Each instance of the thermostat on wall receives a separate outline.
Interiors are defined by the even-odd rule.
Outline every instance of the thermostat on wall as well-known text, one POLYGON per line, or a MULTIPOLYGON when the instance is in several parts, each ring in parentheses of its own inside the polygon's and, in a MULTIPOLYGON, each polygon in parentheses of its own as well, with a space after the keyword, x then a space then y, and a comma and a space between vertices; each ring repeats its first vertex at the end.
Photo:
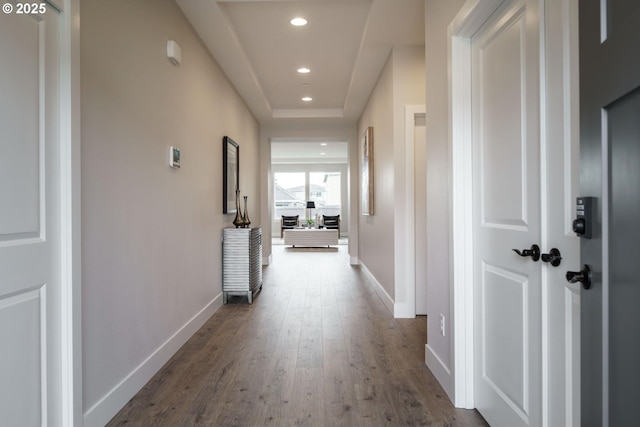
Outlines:
POLYGON ((172 146, 171 145, 169 152, 169 163, 170 167, 175 168, 180 168, 180 149, 176 147, 172 146))
POLYGON ((167 57, 172 64, 176 65, 180 65, 181 61, 181 49, 179 45, 173 40, 169 40, 167 43, 167 57))

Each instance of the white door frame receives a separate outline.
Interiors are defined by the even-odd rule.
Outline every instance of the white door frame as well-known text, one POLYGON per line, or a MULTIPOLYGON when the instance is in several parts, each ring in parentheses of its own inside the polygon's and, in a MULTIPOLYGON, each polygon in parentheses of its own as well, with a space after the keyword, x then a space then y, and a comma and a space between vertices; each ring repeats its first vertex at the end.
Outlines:
POLYGON ((404 208, 403 217, 400 221, 403 225, 402 235, 404 236, 404 252, 396 257, 396 270, 404 271, 404 277, 400 280, 396 280, 396 295, 405 295, 404 301, 399 301, 397 297, 394 306, 394 318, 414 318, 416 314, 416 302, 415 293, 416 289, 415 258, 415 249, 416 245, 415 234, 415 166, 414 158, 415 150, 415 118, 426 114, 426 105, 406 105, 404 114, 405 122, 404 127, 405 131, 404 152, 405 160, 404 181, 406 194, 404 208))
POLYGON ((454 368, 454 406, 471 409, 475 407, 474 384, 474 287, 473 260, 473 229, 472 216, 473 194, 471 90, 471 38, 504 0, 467 0, 448 28, 449 55, 448 62, 450 69, 449 99, 451 123, 449 134, 451 151, 451 192, 452 196, 451 217, 451 227, 452 293, 454 368))
POLYGON ((61 376, 62 380, 61 401, 61 425, 72 426, 83 426, 82 380, 81 257, 81 156, 80 99, 80 0, 60 0, 49 2, 62 12, 61 28, 60 111, 61 122, 60 127, 60 190, 61 224, 60 271, 62 327, 62 356, 61 376))
MULTIPOLYGON (((410 223, 407 229, 407 245, 411 248, 407 250, 407 257, 411 257, 413 273, 408 277, 407 295, 408 295, 407 303, 409 307, 412 307, 413 317, 419 314, 417 308, 417 292, 419 286, 426 286, 426 283, 419 284, 417 280, 417 255, 416 224, 418 220, 416 213, 416 135, 416 123, 418 119, 425 120, 426 116, 426 105, 405 105, 405 144, 406 150, 405 154, 407 201, 406 207, 410 223)), ((421 195, 425 200, 427 196, 426 192, 421 195)), ((427 141, 422 140, 423 144, 427 141)), ((427 218, 422 218, 423 221, 427 218)))

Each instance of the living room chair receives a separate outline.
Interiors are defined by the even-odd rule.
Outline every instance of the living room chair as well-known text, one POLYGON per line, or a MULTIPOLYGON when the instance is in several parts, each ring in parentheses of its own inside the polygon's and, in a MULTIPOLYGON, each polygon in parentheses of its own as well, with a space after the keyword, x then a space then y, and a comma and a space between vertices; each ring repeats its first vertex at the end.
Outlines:
POLYGON ((338 231, 338 238, 340 238, 340 215, 330 216, 326 215, 322 215, 324 228, 329 229, 337 229, 338 231))
POLYGON ((282 215, 281 218, 281 238, 283 238, 283 234, 285 229, 293 229, 299 226, 299 215, 292 216, 288 216, 282 215))

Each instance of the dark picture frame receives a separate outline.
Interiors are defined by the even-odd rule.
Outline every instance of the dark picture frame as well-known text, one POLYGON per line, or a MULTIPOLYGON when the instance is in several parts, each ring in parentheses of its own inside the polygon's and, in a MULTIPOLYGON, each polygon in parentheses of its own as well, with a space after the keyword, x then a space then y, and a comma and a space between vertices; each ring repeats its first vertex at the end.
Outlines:
POLYGON ((239 188, 239 144, 227 136, 223 136, 223 214, 233 214, 237 212, 236 199, 236 192, 239 188))
POLYGON ((368 127, 362 135, 360 139, 361 165, 361 214, 370 216, 374 214, 374 162, 373 139, 373 127, 368 127))

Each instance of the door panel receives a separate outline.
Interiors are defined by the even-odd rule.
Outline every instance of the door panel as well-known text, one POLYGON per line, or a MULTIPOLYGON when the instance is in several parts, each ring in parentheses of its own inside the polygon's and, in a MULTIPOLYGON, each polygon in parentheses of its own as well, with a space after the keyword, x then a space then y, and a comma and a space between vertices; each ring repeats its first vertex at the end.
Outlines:
POLYGON ((635 1, 580 1, 581 191, 582 195, 598 197, 592 239, 581 240, 581 264, 589 264, 593 273, 592 288, 582 291, 581 319, 582 325, 582 424, 588 426, 637 425, 636 405, 639 397, 640 370, 637 365, 640 352, 637 336, 640 319, 637 312, 640 305, 640 280, 634 273, 640 232, 634 222, 640 206, 640 195, 638 191, 640 163, 639 91, 640 83, 640 59, 633 55, 640 43, 640 9, 635 1))
POLYGON ((625 27, 627 26, 626 22, 630 16, 640 8, 640 3, 636 0, 617 0, 615 1, 609 1, 605 2, 606 6, 607 20, 607 37, 618 31, 625 31, 625 27))
POLYGON ((59 15, 48 5, 48 11, 40 15, 0 14, 0 53, 4 59, 0 63, 0 148, 4 161, 0 174, 0 298, 0 416, 4 424, 25 426, 60 425, 62 353, 61 349, 60 254, 60 108, 59 15))
POLYGON ((640 341, 629 337, 629 325, 640 326, 640 280, 638 280, 636 263, 639 251, 640 233, 637 226, 637 220, 640 209, 640 198, 638 194, 640 183, 640 91, 636 90, 607 107, 610 153, 609 180, 610 186, 609 227, 609 347, 610 425, 630 425, 637 422, 637 415, 631 416, 629 408, 633 408, 640 400, 640 389, 637 384, 640 379, 640 341))
POLYGON ((42 373, 42 364, 44 356, 42 321, 45 317, 42 308, 44 306, 40 288, 0 299, 0 338, 3 344, 3 365, 0 369, 0 376, 3 380, 3 387, 0 387, 0 407, 2 411, 2 421, 4 425, 27 426, 35 426, 40 425, 41 415, 41 404, 33 404, 41 401, 41 396, 45 386, 45 379, 42 373))
POLYGON ((480 109, 482 130, 481 161, 481 192, 483 225, 489 227, 510 227, 514 225, 524 226, 526 222, 524 217, 523 192, 526 179, 526 139, 522 133, 523 109, 522 103, 527 102, 523 95, 522 80, 523 76, 522 49, 522 38, 526 23, 522 11, 518 11, 507 24, 494 30, 493 34, 479 46, 480 97, 481 101, 480 109))
POLYGON ((39 229, 39 206, 40 194, 39 190, 40 162, 39 123, 40 109, 40 46, 39 41, 40 25, 36 20, 26 16, 21 17, 3 14, 0 18, 1 31, 0 50, 4 57, 13 59, 4 61, 0 65, 0 74, 2 78, 0 85, 2 97, 13 102, 0 102, 0 137, 2 141, 3 156, 6 160, 0 170, 0 193, 3 197, 3 202, 0 206, 0 241, 15 240, 25 235, 34 236, 39 229), (10 126, 17 123, 24 124, 20 126, 10 126))
POLYGON ((526 348, 523 344, 529 341, 526 315, 527 299, 529 283, 527 277, 498 267, 483 264, 482 296, 484 317, 482 346, 484 350, 483 358, 484 362, 482 374, 483 378, 511 407, 522 415, 526 414, 528 405, 525 396, 525 385, 528 381, 528 364, 525 355, 526 348), (509 358, 505 358, 504 354, 508 354, 509 358))
POLYGON ((505 1, 472 39, 472 110, 474 150, 474 206, 480 208, 474 216, 475 263, 475 283, 479 286, 475 306, 475 345, 480 354, 476 361, 475 380, 476 406, 491 425, 525 426, 541 424, 541 274, 540 263, 516 255, 511 249, 527 249, 541 238, 540 220, 539 61, 538 1, 505 1))

